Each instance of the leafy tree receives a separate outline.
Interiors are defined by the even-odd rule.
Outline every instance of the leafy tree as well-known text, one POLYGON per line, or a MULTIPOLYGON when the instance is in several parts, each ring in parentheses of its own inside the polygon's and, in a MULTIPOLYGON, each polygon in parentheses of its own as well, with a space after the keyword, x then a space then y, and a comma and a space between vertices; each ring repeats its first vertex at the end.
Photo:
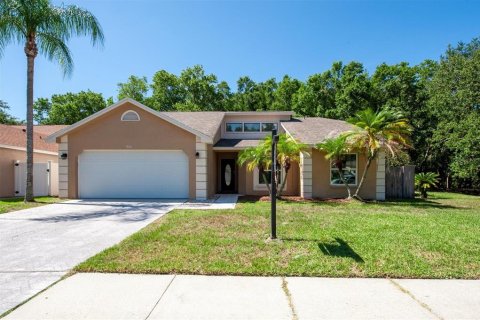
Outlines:
POLYGON ((425 199, 428 197, 427 190, 433 187, 436 187, 438 182, 438 174, 433 172, 429 172, 423 173, 423 172, 415 175, 415 187, 419 190, 421 194, 421 198, 425 199))
POLYGON ((131 98, 141 103, 145 102, 146 95, 149 89, 148 82, 146 77, 139 77, 131 75, 126 83, 117 83, 118 89, 118 100, 126 98, 131 98))
POLYGON ((347 140, 347 135, 341 135, 335 138, 331 138, 327 139, 320 143, 316 145, 317 149, 325 153, 325 158, 332 161, 337 169, 339 173, 340 179, 344 184, 346 188, 348 194, 347 199, 352 199, 351 190, 349 185, 344 176, 343 170, 344 170, 343 164, 345 160, 345 155, 350 151, 351 147, 347 140))
POLYGON ((429 103, 438 122, 432 137, 432 154, 435 160, 438 160, 437 169, 444 181, 452 176, 457 187, 480 187, 480 79, 479 75, 480 65, 480 39, 473 39, 469 44, 461 43, 456 47, 449 47, 445 55, 441 58, 438 69, 435 73, 429 86, 430 98, 429 103))
POLYGON ((288 75, 285 75, 280 83, 279 82, 277 88, 274 92, 274 100, 273 105, 271 109, 276 110, 280 110, 287 111, 292 110, 293 106, 293 99, 294 95, 300 88, 302 83, 299 80, 290 78, 288 75))
POLYGON ((431 140, 437 121, 431 109, 428 104, 429 96, 427 86, 437 67, 437 63, 431 60, 427 60, 419 65, 411 67, 408 63, 404 62, 394 65, 381 64, 376 70, 372 78, 372 84, 375 94, 376 104, 380 107, 384 107, 401 112, 410 122, 413 128, 412 141, 413 148, 410 151, 411 158, 420 170, 428 166, 429 161, 427 161, 429 156, 431 140))
POLYGON ((179 78, 180 85, 185 93, 186 99, 186 103, 192 106, 197 106, 198 109, 209 111, 220 110, 221 106, 220 96, 217 91, 217 77, 212 74, 206 74, 202 66, 196 65, 182 71, 179 78))
POLYGON ((1 100, 0 101, 0 124, 4 124, 11 125, 19 124, 20 122, 18 119, 12 116, 8 113, 8 111, 10 108, 8 104, 5 101, 1 100))
POLYGON ((363 109, 372 104, 373 99, 370 79, 362 64, 355 62, 351 62, 345 65, 341 62, 334 62, 330 70, 320 74, 311 75, 305 85, 299 88, 293 98, 293 109, 297 114, 305 116, 315 116, 339 119, 345 119, 351 116, 356 112, 363 109))
POLYGON ((97 19, 88 11, 73 5, 65 6, 55 6, 48 0, 1 0, 0 5, 0 55, 7 44, 13 42, 25 44, 24 49, 27 59, 27 113, 26 117, 27 125, 27 175, 25 201, 33 201, 33 107, 34 63, 39 52, 48 59, 58 62, 66 75, 71 74, 73 67, 73 60, 69 49, 66 43, 73 36, 81 36, 90 35, 93 44, 103 43, 103 32, 97 19))
POLYGON ((240 111, 254 111, 258 109, 260 104, 260 97, 258 93, 257 84, 250 78, 247 76, 238 78, 240 79, 237 82, 237 91, 233 98, 234 102, 234 106, 235 110, 240 111))
POLYGON ((372 162, 377 156, 380 151, 385 151, 394 155, 403 148, 410 145, 409 139, 411 131, 411 127, 408 122, 400 112, 384 109, 376 112, 369 108, 354 114, 356 115, 347 121, 356 126, 356 129, 348 133, 348 135, 352 142, 352 147, 366 153, 367 159, 365 167, 359 184, 353 197, 360 200, 359 194, 365 180, 365 178, 372 162))
POLYGON ((147 99, 147 105, 157 110, 166 111, 170 111, 175 110, 175 104, 182 103, 186 102, 186 93, 184 88, 180 84, 180 79, 175 75, 168 72, 164 70, 161 70, 155 73, 151 86, 152 92, 152 96, 147 99))
POLYGON ((38 99, 34 104, 35 120, 40 124, 60 124, 69 125, 79 121, 105 108, 107 104, 105 100, 101 94, 90 91, 83 91, 78 93, 69 93, 51 96, 51 100, 43 98, 38 99))

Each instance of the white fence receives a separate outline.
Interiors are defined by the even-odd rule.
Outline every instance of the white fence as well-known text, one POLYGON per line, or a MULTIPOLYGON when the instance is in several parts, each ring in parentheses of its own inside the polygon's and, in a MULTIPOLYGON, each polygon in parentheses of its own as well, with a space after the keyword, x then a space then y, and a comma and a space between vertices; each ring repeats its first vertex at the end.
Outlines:
MULTIPOLYGON (((44 163, 34 163, 33 172, 33 188, 34 196, 58 196, 58 164, 49 161, 44 163)), ((25 196, 26 180, 26 163, 22 163, 17 160, 14 165, 15 185, 15 196, 25 196)))

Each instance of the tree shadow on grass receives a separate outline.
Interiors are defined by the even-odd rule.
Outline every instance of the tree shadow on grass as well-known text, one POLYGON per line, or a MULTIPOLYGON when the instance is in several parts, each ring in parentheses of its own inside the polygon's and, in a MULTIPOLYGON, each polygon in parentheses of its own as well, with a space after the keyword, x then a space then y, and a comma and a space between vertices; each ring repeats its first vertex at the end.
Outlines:
POLYGON ((318 246, 324 255, 336 257, 341 257, 350 258, 360 263, 364 263, 363 258, 359 255, 349 246, 347 242, 340 238, 335 238, 336 243, 318 243, 318 246))
POLYGON ((308 242, 317 242, 318 247, 324 255, 335 257, 351 258, 355 261, 360 263, 364 263, 363 258, 358 254, 349 246, 347 242, 342 239, 337 237, 335 239, 336 243, 329 242, 327 243, 323 242, 319 242, 319 240, 299 238, 283 238, 280 240, 285 241, 308 242))
POLYGON ((428 199, 414 198, 416 199, 394 199, 388 200, 384 202, 376 202, 375 204, 386 206, 406 206, 418 208, 426 208, 449 209, 466 209, 462 207, 445 204, 428 199))

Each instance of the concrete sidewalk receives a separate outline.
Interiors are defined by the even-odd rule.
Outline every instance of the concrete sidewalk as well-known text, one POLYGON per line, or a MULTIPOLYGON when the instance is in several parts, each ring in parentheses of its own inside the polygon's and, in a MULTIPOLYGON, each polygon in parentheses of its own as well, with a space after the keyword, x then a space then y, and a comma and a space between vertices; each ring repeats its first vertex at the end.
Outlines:
POLYGON ((244 277, 222 276, 90 274, 77 274, 58 283, 9 314, 5 319, 480 319, 480 280, 411 280, 322 278, 282 277, 244 277))

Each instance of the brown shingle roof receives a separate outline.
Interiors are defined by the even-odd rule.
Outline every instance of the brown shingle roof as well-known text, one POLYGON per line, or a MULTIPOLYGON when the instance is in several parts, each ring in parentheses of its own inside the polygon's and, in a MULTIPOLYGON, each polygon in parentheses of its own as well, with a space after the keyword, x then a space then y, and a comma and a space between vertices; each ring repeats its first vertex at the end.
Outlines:
POLYGON ((354 126, 344 121, 324 118, 302 118, 280 123, 286 131, 295 139, 300 142, 311 145, 316 144, 328 138, 337 136, 341 133, 346 131, 353 130, 354 126))
POLYGON ((214 148, 226 148, 243 149, 249 147, 255 147, 263 140, 247 139, 220 139, 214 146, 214 148))
POLYGON ((164 114, 176 120, 193 129, 202 133, 212 138, 214 137, 223 119, 225 112, 161 112, 164 114))
MULTIPOLYGON (((68 125, 35 125, 34 128, 34 132, 38 133, 41 135, 45 136, 45 137, 54 133, 66 127, 68 127, 68 125)), ((16 127, 15 128, 25 129, 27 127, 24 125, 16 125, 12 127, 16 127)))
MULTIPOLYGON (((13 126, 0 124, 0 145, 4 145, 23 148, 26 148, 26 133, 22 130, 26 127, 22 126, 13 126)), ((58 147, 56 143, 47 143, 43 140, 47 135, 48 130, 54 130, 56 126, 44 126, 50 128, 45 128, 38 130, 37 125, 34 128, 34 149, 39 150, 55 152, 58 152, 58 147), (45 132, 43 134, 40 132, 45 132)), ((59 128, 57 131, 62 128, 59 128)))

